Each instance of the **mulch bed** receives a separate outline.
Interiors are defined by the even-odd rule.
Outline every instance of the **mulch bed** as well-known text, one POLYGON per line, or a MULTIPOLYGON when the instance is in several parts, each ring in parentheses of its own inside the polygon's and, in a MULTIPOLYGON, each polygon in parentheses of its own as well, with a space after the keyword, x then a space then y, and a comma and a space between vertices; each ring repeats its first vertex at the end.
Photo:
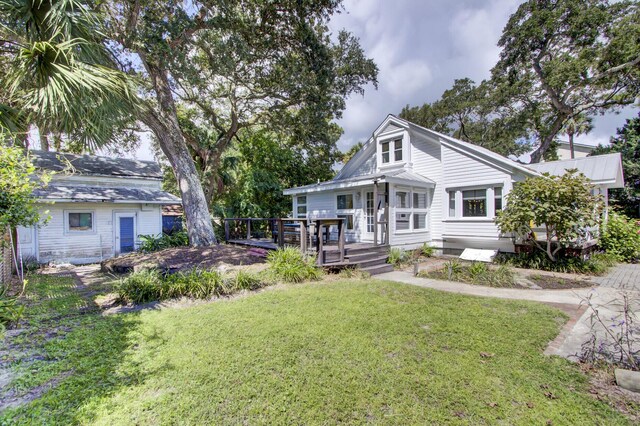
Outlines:
POLYGON ((529 275, 527 278, 543 289, 562 289, 585 288, 592 287, 596 285, 588 280, 573 279, 565 278, 549 275, 529 275))
POLYGON ((259 252, 255 249, 231 245, 220 244, 215 246, 205 247, 181 247, 171 248, 152 253, 133 253, 104 261, 101 266, 103 272, 118 273, 125 273, 145 269, 153 269, 168 270, 172 272, 192 269, 197 267, 208 269, 215 268, 223 265, 251 265, 265 263, 265 255, 264 251, 259 252))

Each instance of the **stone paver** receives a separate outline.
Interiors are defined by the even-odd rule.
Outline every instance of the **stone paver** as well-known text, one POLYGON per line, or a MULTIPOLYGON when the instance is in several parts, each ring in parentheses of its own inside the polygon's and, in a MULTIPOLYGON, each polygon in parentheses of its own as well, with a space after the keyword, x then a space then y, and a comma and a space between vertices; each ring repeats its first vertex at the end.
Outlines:
POLYGON ((640 264, 620 264, 610 270, 609 273, 601 277, 595 277, 591 280, 603 287, 609 287, 623 290, 640 291, 640 264))

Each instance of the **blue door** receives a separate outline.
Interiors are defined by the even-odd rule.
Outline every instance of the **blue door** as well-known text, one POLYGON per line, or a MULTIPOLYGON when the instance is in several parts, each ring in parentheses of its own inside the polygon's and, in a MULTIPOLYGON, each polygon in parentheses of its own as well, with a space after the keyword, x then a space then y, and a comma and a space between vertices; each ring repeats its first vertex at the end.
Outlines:
POLYGON ((120 245, 120 252, 122 254, 134 251, 135 248, 134 244, 135 240, 134 231, 134 217, 119 217, 120 245))

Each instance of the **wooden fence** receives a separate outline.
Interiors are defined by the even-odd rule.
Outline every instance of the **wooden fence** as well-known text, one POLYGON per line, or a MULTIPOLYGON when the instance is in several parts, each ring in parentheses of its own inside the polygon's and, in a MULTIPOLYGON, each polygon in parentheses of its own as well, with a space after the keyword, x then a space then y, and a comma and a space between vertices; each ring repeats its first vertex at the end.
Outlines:
POLYGON ((8 232, 4 232, 0 237, 0 284, 4 284, 9 282, 11 278, 13 269, 13 263, 11 245, 11 241, 8 232))

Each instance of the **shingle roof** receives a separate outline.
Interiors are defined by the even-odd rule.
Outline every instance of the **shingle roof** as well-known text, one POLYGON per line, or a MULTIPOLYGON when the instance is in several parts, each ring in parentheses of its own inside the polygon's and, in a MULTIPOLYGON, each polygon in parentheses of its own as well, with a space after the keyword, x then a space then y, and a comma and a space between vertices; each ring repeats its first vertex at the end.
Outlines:
POLYGON ((160 167, 156 162, 91 155, 82 155, 42 151, 29 151, 29 153, 34 166, 38 169, 58 172, 68 170, 76 174, 85 175, 118 176, 139 177, 161 179, 163 175, 160 167))
POLYGON ((134 188, 123 188, 75 186, 50 185, 34 191, 35 197, 40 200, 61 202, 65 201, 74 202, 99 202, 132 203, 167 204, 181 204, 180 198, 161 190, 134 188))
POLYGON ((548 173, 552 175, 563 175, 567 169, 576 169, 581 172, 594 183, 606 185, 610 188, 620 188, 624 186, 621 156, 619 152, 610 154, 593 156, 575 159, 545 162, 526 165, 530 168, 540 173, 548 173))

